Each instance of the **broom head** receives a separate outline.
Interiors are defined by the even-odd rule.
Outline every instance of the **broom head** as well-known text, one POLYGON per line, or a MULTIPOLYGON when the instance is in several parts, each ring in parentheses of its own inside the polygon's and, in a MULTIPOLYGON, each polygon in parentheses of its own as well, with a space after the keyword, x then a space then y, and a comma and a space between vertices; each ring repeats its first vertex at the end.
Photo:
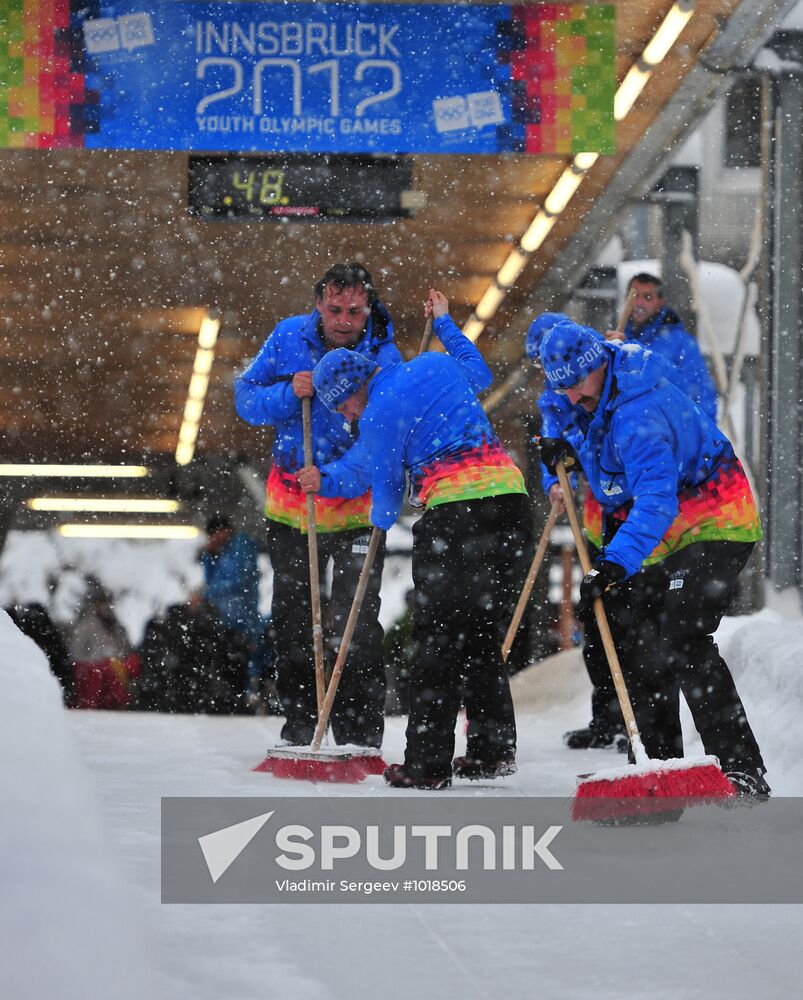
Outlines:
POLYGON ((277 778, 315 782, 359 783, 368 775, 382 774, 386 766, 379 749, 357 746, 344 746, 321 748, 291 746, 271 748, 262 762, 253 769, 257 772, 268 773, 277 778))
POLYGON ((712 755, 703 757, 650 761, 641 765, 631 765, 579 777, 578 786, 572 805, 572 819, 577 820, 649 820, 663 812, 676 812, 688 806, 735 797, 736 791, 720 769, 718 759, 712 755))

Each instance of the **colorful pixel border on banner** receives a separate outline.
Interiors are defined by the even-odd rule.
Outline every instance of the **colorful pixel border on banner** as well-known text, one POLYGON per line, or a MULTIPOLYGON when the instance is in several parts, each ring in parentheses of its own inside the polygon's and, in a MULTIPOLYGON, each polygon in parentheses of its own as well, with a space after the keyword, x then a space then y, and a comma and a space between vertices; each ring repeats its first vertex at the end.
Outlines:
POLYGON ((70 0, 0 0, 0 148, 68 148, 84 146, 84 109, 93 103, 92 95, 87 93, 81 68, 83 54, 80 39, 77 44, 70 26, 70 0))
POLYGON ((588 151, 612 154, 616 151, 615 122, 611 114, 616 88, 615 65, 616 49, 615 6, 606 4, 538 4, 513 6, 513 37, 517 40, 510 57, 514 96, 513 107, 517 147, 526 153, 571 154, 588 151))

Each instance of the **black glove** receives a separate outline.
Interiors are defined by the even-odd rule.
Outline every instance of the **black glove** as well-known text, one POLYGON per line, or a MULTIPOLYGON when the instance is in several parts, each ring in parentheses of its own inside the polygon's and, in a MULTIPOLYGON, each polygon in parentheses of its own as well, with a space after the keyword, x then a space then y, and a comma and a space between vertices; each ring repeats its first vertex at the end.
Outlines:
POLYGON ((580 586, 580 599, 577 606, 577 613, 580 618, 592 609, 594 600, 598 598, 624 580, 626 576, 626 570, 620 564, 604 559, 598 559, 593 565, 592 569, 582 580, 580 586))
POLYGON ((551 475, 556 475, 556 467, 558 460, 563 459, 566 470, 579 466, 579 461, 575 452, 571 445, 563 438, 540 437, 539 442, 542 461, 551 475))

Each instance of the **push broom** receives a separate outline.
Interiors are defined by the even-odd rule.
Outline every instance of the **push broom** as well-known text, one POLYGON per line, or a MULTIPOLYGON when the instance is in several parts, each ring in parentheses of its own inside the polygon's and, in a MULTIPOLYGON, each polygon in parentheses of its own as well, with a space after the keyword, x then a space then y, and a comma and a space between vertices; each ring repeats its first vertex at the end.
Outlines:
MULTIPOLYGON (((717 757, 711 756, 662 760, 652 760, 648 757, 640 736, 601 598, 596 598, 593 604, 597 625, 603 644, 636 764, 580 776, 572 808, 572 817, 576 820, 616 820, 649 815, 714 800, 735 797, 735 790, 720 769, 717 757)), ((583 574, 587 575, 592 569, 563 460, 557 462, 557 471, 583 574)))
POLYGON ((334 702, 382 533, 380 529, 374 527, 334 667, 318 715, 318 723, 310 746, 271 748, 264 761, 253 770, 269 773, 276 777, 317 782, 358 783, 370 774, 381 774, 387 767, 379 751, 372 748, 343 746, 321 747, 334 702))

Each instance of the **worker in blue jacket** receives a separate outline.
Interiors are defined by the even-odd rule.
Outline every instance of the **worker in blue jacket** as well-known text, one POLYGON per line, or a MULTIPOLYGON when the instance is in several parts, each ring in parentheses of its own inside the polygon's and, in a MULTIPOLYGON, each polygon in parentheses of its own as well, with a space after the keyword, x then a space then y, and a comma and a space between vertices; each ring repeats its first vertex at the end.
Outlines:
MULTIPOLYGON (((594 620, 588 618, 582 623, 584 630, 583 659, 592 686, 591 699, 591 720, 588 726, 567 731, 562 738, 569 749, 609 748, 615 745, 620 736, 624 736, 624 724, 610 673, 599 638, 594 620)), ((547 383, 536 404, 541 416, 540 437, 544 439, 565 438, 571 442, 581 431, 578 422, 581 416, 564 395, 555 391, 547 383)), ((560 313, 543 313, 535 318, 528 329, 525 340, 525 353, 535 366, 540 367, 540 348, 545 337, 558 323, 570 321, 567 315, 560 313)), ((550 502, 562 505, 564 500, 563 492, 555 474, 541 461, 541 480, 543 492, 550 502)), ((583 510, 584 522, 588 535, 593 535, 593 528, 601 519, 600 508, 591 492, 587 490, 583 510)), ((611 625, 616 638, 621 640, 617 626, 618 622, 614 620, 611 625)), ((602 340, 602 334, 586 326, 590 334, 602 340)), ((594 537, 588 538, 594 552, 594 537)))
MULTIPOLYGON (((610 330, 605 337, 590 327, 583 327, 593 336, 613 342, 630 340, 652 350, 656 356, 666 361, 664 376, 690 397, 712 420, 716 420, 717 393, 703 357, 695 341, 683 328, 679 320, 673 325, 666 319, 676 315, 666 308, 664 299, 657 299, 665 305, 652 316, 656 322, 647 319, 642 327, 635 326, 632 317, 623 334, 610 330), (659 311, 667 322, 656 325, 659 311)), ((541 434, 545 437, 556 437, 571 434, 577 418, 574 409, 564 396, 553 391, 548 384, 536 402, 542 418, 541 434)), ((540 365, 540 347, 545 337, 557 323, 568 321, 569 317, 561 313, 542 313, 532 321, 526 336, 525 352, 535 364, 540 365)), ((650 275, 634 277, 637 296, 634 301, 633 312, 638 307, 640 317, 649 306, 645 301, 652 296, 650 280, 660 283, 650 275), (638 277, 646 278, 643 289, 637 282, 638 277)), ((550 500, 563 500, 558 481, 542 463, 542 490, 550 500)))
MULTIPOLYGON (((492 382, 492 375, 476 346, 465 337, 448 315, 448 302, 440 292, 431 290, 424 310, 448 354, 428 352, 404 364, 382 366, 339 351, 326 356, 314 370, 314 383, 320 399, 349 420, 359 419, 360 446, 371 459, 373 500, 370 521, 381 530, 391 528, 401 512, 408 477, 411 504, 425 512, 414 526, 413 573, 415 588, 414 632, 417 651, 410 678, 411 705, 404 762, 387 768, 384 779, 393 787, 443 788, 456 776, 475 779, 501 777, 515 771, 516 730, 508 679, 501 657, 501 641, 526 558, 529 515, 524 478, 496 436, 476 396, 492 382), (469 721, 466 755, 453 760, 455 725, 462 695, 469 721)), ((306 489, 320 489, 325 479, 345 490, 352 475, 347 458, 322 470, 305 470, 301 480, 306 489)))
POLYGON ((682 756, 676 701, 678 688, 684 693, 707 752, 716 755, 738 788, 746 794, 769 795, 762 757, 731 675, 712 637, 735 591, 737 579, 762 531, 747 477, 727 438, 706 414, 665 377, 665 367, 653 353, 634 344, 605 343, 572 322, 556 325, 542 342, 540 356, 548 383, 577 409, 580 434, 571 444, 564 437, 541 443, 543 460, 553 469, 561 456, 578 461, 612 528, 581 587, 581 602, 587 604, 635 576, 643 566, 660 565, 664 586, 660 609, 640 632, 641 659, 658 683, 638 687, 634 707, 650 757, 682 756))
MULTIPOLYGON (((277 689, 286 718, 281 739, 287 744, 304 745, 311 743, 317 718, 311 627, 306 498, 297 477, 304 464, 302 398, 311 398, 313 463, 323 465, 345 456, 358 440, 354 426, 327 408, 315 395, 311 371, 328 352, 342 348, 381 366, 402 361, 394 343, 391 316, 378 298, 369 272, 359 263, 333 265, 314 286, 315 306, 313 312, 280 321, 252 363, 235 382, 235 404, 238 415, 251 424, 272 426, 275 430, 271 466, 265 490, 269 553, 274 572, 272 622, 276 648, 277 689)), ((336 741, 378 747, 382 740, 384 699, 383 634, 378 618, 383 552, 378 553, 359 623, 353 642, 353 667, 344 678, 331 717, 336 741)), ((314 498, 322 581, 327 563, 332 559, 333 573, 327 640, 330 656, 342 635, 367 546, 371 497, 366 487, 361 493, 314 498)))
MULTIPOLYGON (((593 615, 585 614, 582 623, 584 631, 583 660, 591 682, 591 720, 587 726, 567 731, 562 738, 569 749, 591 749, 617 747, 627 751, 624 723, 602 643, 593 615)), ((646 611, 654 601, 653 572, 644 569, 617 602, 609 601, 608 615, 613 636, 624 657, 634 648, 632 640, 637 640, 637 632, 629 636, 631 626, 641 607, 646 611)), ((536 403, 541 416, 541 439, 564 438, 571 443, 581 434, 584 411, 573 406, 564 394, 555 391, 547 385, 536 403)), ((525 353, 540 368, 540 347, 545 337, 558 323, 570 321, 567 315, 559 313, 544 313, 534 319, 526 335, 525 353)), ((586 491, 583 509, 584 526, 592 555, 596 556, 601 545, 602 510, 592 492, 586 491)), ((564 504, 563 491, 555 475, 541 462, 542 488, 551 503, 564 504)), ((665 375, 676 383, 681 381, 680 372, 667 364, 665 375)), ((604 337, 592 328, 584 327, 588 334, 602 341, 604 337)))
POLYGON ((632 277, 628 285, 628 295, 632 289, 635 294, 630 317, 625 327, 625 342, 634 342, 666 358, 679 377, 673 380, 715 422, 717 414, 717 390, 696 340, 687 332, 681 319, 667 304, 661 280, 651 273, 641 272, 632 277))

